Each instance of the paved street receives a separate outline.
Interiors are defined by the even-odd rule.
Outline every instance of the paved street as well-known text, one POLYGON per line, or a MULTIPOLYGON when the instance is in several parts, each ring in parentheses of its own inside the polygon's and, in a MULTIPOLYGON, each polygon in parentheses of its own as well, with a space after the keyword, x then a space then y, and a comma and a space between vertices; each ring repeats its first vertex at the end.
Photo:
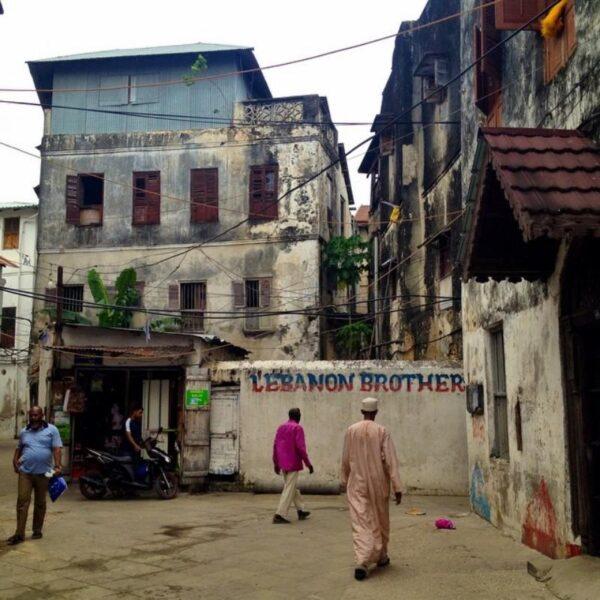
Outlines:
MULTIPOLYGON (((215 493, 203 495, 183 495, 168 503, 150 497, 130 500, 86 502, 75 489, 50 508, 44 540, 27 542, 15 548, 0 547, 0 599, 72 598, 223 599, 235 598, 264 600, 381 598, 432 599, 552 599, 544 587, 526 574, 526 561, 537 554, 504 536, 475 516, 463 514, 468 510, 464 499, 435 497, 409 497, 401 508, 392 508, 391 568, 374 573, 364 582, 353 581, 350 527, 343 496, 312 496, 307 501, 314 515, 306 522, 285 526, 269 524, 277 497, 270 495, 215 493), (458 514, 456 531, 436 531, 432 524, 435 517, 458 514), (427 516, 409 516, 405 511, 412 506, 426 510, 427 516)), ((0 491, 0 533, 5 539, 14 527, 14 493, 6 483, 5 464, 0 491)))

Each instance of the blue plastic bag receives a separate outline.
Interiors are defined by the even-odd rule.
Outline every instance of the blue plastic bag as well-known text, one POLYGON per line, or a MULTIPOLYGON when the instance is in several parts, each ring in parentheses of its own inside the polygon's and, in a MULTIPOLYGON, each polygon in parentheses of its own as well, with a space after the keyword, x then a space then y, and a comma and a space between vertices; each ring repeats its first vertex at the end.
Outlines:
POLYGON ((54 502, 66 491, 67 485, 65 479, 62 477, 55 476, 50 479, 48 487, 48 491, 51 501, 54 502))

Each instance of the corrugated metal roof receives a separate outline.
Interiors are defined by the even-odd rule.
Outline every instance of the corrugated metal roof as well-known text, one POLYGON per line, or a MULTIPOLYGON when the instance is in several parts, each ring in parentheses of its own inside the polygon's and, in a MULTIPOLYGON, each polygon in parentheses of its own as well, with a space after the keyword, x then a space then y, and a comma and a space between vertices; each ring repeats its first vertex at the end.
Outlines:
POLYGON ((487 144, 492 165, 526 240, 530 240, 543 236, 562 238, 566 232, 585 235, 593 231, 600 236, 600 150, 579 131, 506 128, 482 128, 482 136, 487 144))
POLYGON ((39 204, 32 202, 19 202, 21 203, 0 202, 0 210, 11 209, 35 208, 37 208, 39 204))
POLYGON ((165 46, 124 49, 117 49, 61 56, 30 61, 30 63, 42 63, 71 61, 131 57, 168 55, 181 54, 192 54, 216 52, 252 50, 254 48, 246 46, 198 43, 186 44, 165 46))

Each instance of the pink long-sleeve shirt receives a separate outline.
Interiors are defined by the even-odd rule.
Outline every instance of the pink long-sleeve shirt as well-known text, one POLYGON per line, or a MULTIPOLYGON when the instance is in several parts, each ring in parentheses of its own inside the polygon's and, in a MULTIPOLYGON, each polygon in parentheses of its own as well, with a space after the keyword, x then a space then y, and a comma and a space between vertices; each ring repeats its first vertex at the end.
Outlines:
POLYGON ((290 420, 278 427, 275 438, 273 448, 273 460, 274 466, 286 472, 303 470, 303 462, 307 467, 311 466, 307 453, 303 428, 293 420, 290 420))

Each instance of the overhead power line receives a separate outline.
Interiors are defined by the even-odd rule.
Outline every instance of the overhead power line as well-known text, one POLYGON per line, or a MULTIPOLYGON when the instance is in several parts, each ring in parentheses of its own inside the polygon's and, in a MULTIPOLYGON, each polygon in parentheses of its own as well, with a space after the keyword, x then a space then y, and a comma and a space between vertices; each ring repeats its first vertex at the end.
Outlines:
MULTIPOLYGON (((502 0, 494 0, 467 10, 458 12, 429 22, 415 25, 409 28, 392 34, 386 35, 350 45, 300 58, 265 66, 231 71, 224 73, 186 78, 186 81, 194 82, 208 81, 257 72, 294 65, 330 56, 396 38, 412 34, 416 32, 460 17, 496 4, 502 0)), ((90 88, 59 88, 49 89, 39 88, 35 89, 29 88, 0 88, 0 92, 14 92, 21 93, 25 92, 46 93, 74 93, 119 90, 130 88, 161 87, 186 84, 183 79, 179 79, 160 82, 152 82, 132 86, 126 85, 90 88)))

